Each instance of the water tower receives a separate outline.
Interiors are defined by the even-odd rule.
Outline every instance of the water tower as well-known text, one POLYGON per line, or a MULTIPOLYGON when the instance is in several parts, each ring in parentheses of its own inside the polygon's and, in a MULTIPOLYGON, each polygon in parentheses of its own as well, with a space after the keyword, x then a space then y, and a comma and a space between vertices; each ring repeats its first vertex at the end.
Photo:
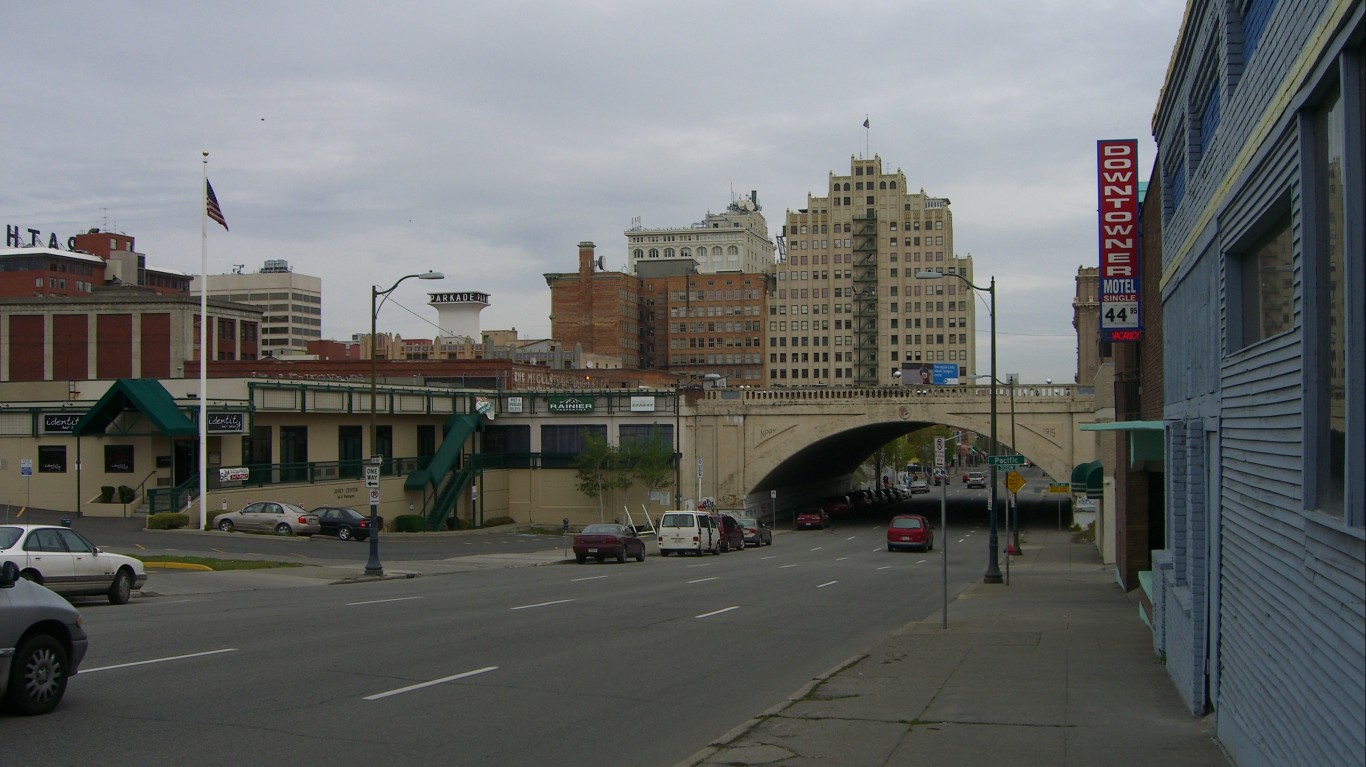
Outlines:
POLYGON ((443 336, 463 336, 478 340, 480 336, 479 313, 489 305, 489 294, 481 292, 429 292, 429 305, 437 309, 439 326, 443 336))

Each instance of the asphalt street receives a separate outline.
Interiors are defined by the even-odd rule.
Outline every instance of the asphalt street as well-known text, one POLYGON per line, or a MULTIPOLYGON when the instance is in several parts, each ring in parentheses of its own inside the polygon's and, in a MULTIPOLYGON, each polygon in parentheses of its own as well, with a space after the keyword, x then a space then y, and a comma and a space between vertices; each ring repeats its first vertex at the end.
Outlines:
MULTIPOLYGON (((593 761, 672 764, 891 632, 938 609, 942 596, 939 555, 885 551, 884 518, 841 524, 828 531, 780 532, 774 546, 700 558, 648 557, 644 563, 562 564, 346 585, 143 597, 119 608, 91 600, 80 604, 91 639, 91 650, 60 709, 46 717, 21 721, 26 737, 7 742, 6 762, 86 765, 94 754, 102 764, 273 764, 455 761, 462 764, 539 764, 593 761)), ((963 505, 948 535, 950 596, 980 578, 985 539, 970 506, 963 505)), ((148 533, 139 536, 177 539, 181 548, 201 548, 217 534, 148 533)), ((334 541, 294 542, 306 552, 368 548, 334 541)), ((282 538, 236 535, 271 556, 282 538)), ((923 513, 938 512, 937 496, 920 496, 909 506, 923 513)), ((194 578, 196 573, 153 573, 147 590, 155 594, 157 578, 194 578)), ((20 723, 5 715, 0 728, 20 723)))

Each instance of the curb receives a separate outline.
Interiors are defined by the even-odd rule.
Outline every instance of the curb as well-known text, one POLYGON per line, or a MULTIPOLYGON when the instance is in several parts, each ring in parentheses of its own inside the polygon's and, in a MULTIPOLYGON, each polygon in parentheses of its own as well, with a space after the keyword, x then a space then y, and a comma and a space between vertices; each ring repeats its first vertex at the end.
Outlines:
POLYGON ((852 656, 813 678, 783 700, 743 723, 733 728, 714 740, 707 746, 678 763, 674 767, 695 767, 768 719, 778 715, 787 708, 806 697, 818 686, 833 677, 869 657, 868 653, 852 656))
POLYGON ((144 569, 171 569, 201 571, 213 571, 213 568, 207 565, 194 563, 168 562, 143 562, 144 569))

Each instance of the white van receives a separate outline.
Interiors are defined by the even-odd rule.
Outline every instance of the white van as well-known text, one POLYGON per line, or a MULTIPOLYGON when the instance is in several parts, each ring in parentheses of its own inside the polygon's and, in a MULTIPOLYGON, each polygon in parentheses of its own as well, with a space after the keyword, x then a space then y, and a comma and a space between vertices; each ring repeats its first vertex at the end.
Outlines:
POLYGON ((706 551, 716 554, 720 553, 721 536, 715 518, 703 512, 685 511, 665 511, 659 523, 658 543, 661 555, 666 556, 672 553, 682 554, 688 552, 699 554, 706 551))

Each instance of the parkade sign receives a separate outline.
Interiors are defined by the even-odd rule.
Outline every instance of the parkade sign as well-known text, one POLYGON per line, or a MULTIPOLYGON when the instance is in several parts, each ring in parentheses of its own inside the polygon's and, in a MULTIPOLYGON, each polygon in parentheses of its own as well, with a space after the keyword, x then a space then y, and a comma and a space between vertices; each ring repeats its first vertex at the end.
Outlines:
POLYGON ((1138 184, 1137 139, 1098 141, 1099 228, 1100 340, 1112 342, 1125 341, 1138 342, 1141 336, 1137 190, 1138 184))

